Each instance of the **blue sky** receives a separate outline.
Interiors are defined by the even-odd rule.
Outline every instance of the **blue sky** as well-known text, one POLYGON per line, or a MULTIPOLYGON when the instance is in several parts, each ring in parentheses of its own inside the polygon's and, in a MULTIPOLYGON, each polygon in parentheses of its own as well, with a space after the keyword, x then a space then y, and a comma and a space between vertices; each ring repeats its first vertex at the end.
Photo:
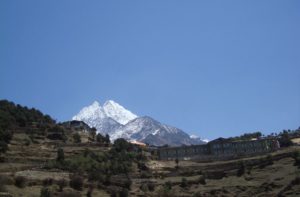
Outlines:
POLYGON ((53 117, 59 121, 68 120, 83 107, 97 100, 102 103, 108 99, 114 100, 139 115, 148 115, 162 122, 178 127, 192 134, 211 139, 221 136, 225 137, 238 135, 245 132, 260 131, 267 133, 300 127, 300 1, 295 0, 283 1, 268 0, 256 1, 160 1, 32 1, 17 1, 1 0, 0 5, 0 22, 1 26, 0 37, 0 99, 6 99, 25 105, 37 108, 53 117))

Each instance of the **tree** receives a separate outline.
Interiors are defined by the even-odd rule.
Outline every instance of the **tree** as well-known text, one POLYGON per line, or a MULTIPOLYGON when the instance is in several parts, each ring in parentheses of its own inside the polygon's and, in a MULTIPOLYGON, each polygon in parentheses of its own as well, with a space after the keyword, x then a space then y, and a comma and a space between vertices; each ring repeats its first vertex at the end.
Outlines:
POLYGON ((245 167, 244 162, 240 162, 239 164, 239 168, 237 172, 237 176, 239 177, 243 175, 245 172, 245 167))
POLYGON ((70 179, 70 187, 76 190, 82 190, 83 184, 83 178, 81 176, 77 175, 73 175, 70 179))
POLYGON ((118 138, 120 139, 115 140, 113 145, 114 149, 118 152, 125 151, 130 151, 128 150, 132 149, 132 144, 131 144, 124 139, 122 138, 118 138))
POLYGON ((51 196, 51 192, 50 191, 47 187, 45 187, 41 188, 41 190, 40 197, 50 197, 51 196))
POLYGON ((96 135, 96 141, 99 143, 104 143, 105 141, 105 137, 99 133, 96 135))
POLYGON ((107 133, 105 136, 105 142, 108 144, 110 144, 110 137, 107 133))
POLYGON ((179 167, 179 159, 177 157, 175 160, 176 165, 176 169, 180 168, 179 167))
POLYGON ((57 156, 56 160, 59 162, 63 162, 64 160, 64 150, 61 148, 60 147, 57 151, 57 156))
POLYGON ((92 139, 92 141, 95 141, 96 133, 97 135, 96 131, 97 131, 95 127, 93 127, 90 132, 92 139))
POLYGON ((281 147, 287 147, 292 145, 293 144, 291 140, 290 139, 288 131, 284 130, 283 133, 281 133, 280 137, 278 141, 279 141, 281 147))
POLYGON ((77 143, 81 143, 81 135, 80 137, 79 133, 75 133, 73 136, 74 142, 77 143))
POLYGON ((188 186, 188 182, 186 178, 182 178, 180 186, 184 188, 188 186))
POLYGON ((57 184, 59 187, 59 191, 62 192, 64 187, 67 185, 67 184, 65 179, 62 179, 58 180, 57 184))

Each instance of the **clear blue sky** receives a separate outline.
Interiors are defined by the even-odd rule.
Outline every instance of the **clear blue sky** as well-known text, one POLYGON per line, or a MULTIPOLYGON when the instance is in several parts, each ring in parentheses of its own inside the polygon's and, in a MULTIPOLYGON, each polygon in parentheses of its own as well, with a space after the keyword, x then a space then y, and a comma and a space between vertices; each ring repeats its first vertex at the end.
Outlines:
POLYGON ((221 136, 225 137, 238 135, 245 132, 260 131, 267 133, 300 127, 300 1, 295 0, 219 1, 160 1, 77 1, 73 0, 67 1, 21 1, 0 0, 0 99, 6 99, 25 105, 37 108, 53 117, 59 121, 68 120, 83 107, 98 99, 102 103, 108 99, 114 100, 139 115, 148 115, 160 121, 177 127, 194 134, 211 139, 221 136))

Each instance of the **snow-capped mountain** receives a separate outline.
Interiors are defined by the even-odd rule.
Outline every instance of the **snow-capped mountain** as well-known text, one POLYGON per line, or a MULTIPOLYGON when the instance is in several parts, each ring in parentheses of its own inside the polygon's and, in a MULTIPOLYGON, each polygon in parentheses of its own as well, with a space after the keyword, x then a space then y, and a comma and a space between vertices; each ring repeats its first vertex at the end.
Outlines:
POLYGON ((105 103, 103 107, 96 101, 91 105, 83 108, 79 113, 72 118, 74 120, 80 120, 86 122, 90 127, 94 127, 96 128, 98 132, 105 134, 110 134, 118 128, 125 124, 129 121, 136 118, 137 116, 118 104, 113 101, 110 100, 106 102, 105 103))
POLYGON ((112 118, 113 119, 121 124, 125 125, 126 124, 130 121, 138 117, 134 114, 117 103, 111 100, 108 101, 106 101, 103 106, 104 111, 108 117, 112 118))
POLYGON ((126 139, 130 141, 139 141, 158 146, 164 145, 166 144, 175 146, 185 144, 185 145, 196 144, 201 144, 206 143, 199 138, 193 138, 191 137, 183 131, 174 127, 163 124, 158 121, 151 118, 147 116, 139 117, 112 100, 110 100, 105 102, 102 107, 96 100, 92 105, 85 107, 76 115, 71 119, 76 120, 80 120, 85 122, 91 127, 95 127, 98 132, 105 134, 109 134, 112 141, 118 138, 122 138, 126 139))
POLYGON ((123 138, 128 140, 139 141, 149 144, 159 146, 167 144, 173 146, 181 145, 183 144, 187 145, 196 144, 203 144, 203 142, 200 142, 189 137, 189 135, 177 128, 163 124, 152 118, 147 116, 139 117, 133 120, 128 123, 123 127, 117 129, 115 133, 111 137, 115 139, 119 138, 123 138))

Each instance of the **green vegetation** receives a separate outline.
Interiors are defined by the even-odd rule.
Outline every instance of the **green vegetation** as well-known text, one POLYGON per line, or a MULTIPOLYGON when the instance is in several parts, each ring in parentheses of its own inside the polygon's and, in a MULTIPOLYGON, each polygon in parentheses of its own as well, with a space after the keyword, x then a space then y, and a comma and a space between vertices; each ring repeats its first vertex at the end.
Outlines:
POLYGON ((81 143, 81 137, 79 133, 75 133, 73 136, 73 139, 75 143, 81 143))
POLYGON ((83 184, 83 177, 79 175, 75 174, 71 176, 70 179, 70 187, 71 187, 76 190, 80 190, 78 191, 82 190, 83 184))
POLYGON ((299 169, 300 167, 300 152, 299 151, 295 151, 293 154, 293 158, 295 161, 294 162, 294 166, 298 166, 299 169))
POLYGON ((188 186, 188 182, 186 178, 182 178, 181 181, 181 182, 180 186, 184 188, 188 186))
POLYGON ((179 159, 177 157, 175 160, 176 165, 176 169, 180 168, 179 167, 179 159))
POLYGON ((24 188, 26 185, 26 178, 22 176, 17 176, 15 179, 15 186, 19 187, 20 188, 24 188))
POLYGON ((12 102, 10 102, 6 100, 0 100, 0 153, 3 153, 7 151, 7 145, 10 141, 12 137, 13 133, 12 130, 14 130, 18 128, 32 128, 32 127, 36 128, 43 129, 50 126, 55 124, 55 122, 49 115, 45 115, 40 112, 40 111, 33 108, 30 109, 26 107, 22 107, 21 105, 16 105, 12 102))
POLYGON ((41 192, 40 197, 51 197, 51 193, 49 189, 50 188, 44 187, 41 189, 41 192))
POLYGON ((95 127, 91 128, 91 129, 90 133, 92 141, 95 141, 96 133, 97 135, 96 131, 97 131, 95 127))
POLYGON ((60 147, 57 151, 57 159, 56 157, 57 162, 63 162, 65 158, 64 155, 64 150, 61 148, 60 147))
POLYGON ((279 136, 278 140, 280 144, 281 147, 287 147, 292 145, 293 144, 290 138, 290 136, 289 132, 284 130, 283 132, 279 134, 279 136))
POLYGON ((243 161, 242 161, 238 164, 239 166, 237 173, 237 176, 240 177, 245 173, 245 165, 243 161))
POLYGON ((104 137, 102 134, 98 133, 96 136, 96 141, 100 144, 109 145, 110 143, 110 138, 108 134, 107 133, 104 137))

